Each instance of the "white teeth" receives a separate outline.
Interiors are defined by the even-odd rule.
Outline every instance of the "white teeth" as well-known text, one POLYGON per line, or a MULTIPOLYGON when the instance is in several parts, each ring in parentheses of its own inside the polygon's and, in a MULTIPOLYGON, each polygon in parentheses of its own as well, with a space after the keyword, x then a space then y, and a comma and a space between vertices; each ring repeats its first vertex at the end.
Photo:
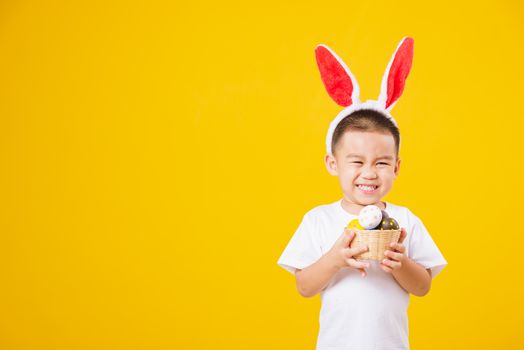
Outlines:
POLYGON ((365 191, 372 191, 378 187, 376 186, 370 186, 362 185, 358 185, 359 188, 365 191))

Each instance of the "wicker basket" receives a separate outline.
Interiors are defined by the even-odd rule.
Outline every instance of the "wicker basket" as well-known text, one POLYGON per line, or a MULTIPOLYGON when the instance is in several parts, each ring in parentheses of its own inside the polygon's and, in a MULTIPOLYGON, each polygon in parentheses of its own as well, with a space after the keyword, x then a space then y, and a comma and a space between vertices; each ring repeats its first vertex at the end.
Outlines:
MULTIPOLYGON (((366 260, 382 260, 385 258, 384 251, 391 250, 390 244, 398 242, 400 236, 401 230, 353 230, 356 234, 350 245, 351 248, 362 245, 366 245, 370 248, 368 251, 354 256, 355 259, 366 260)), ((346 228, 345 229, 348 233, 350 229, 346 228)))

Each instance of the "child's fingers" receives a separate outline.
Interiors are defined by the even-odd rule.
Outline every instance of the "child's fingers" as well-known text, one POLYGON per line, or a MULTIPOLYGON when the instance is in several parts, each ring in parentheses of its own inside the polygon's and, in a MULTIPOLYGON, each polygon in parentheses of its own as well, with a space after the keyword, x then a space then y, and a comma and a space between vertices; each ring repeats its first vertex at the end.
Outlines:
POLYGON ((404 253, 405 251, 405 246, 401 244, 397 243, 394 243, 390 244, 390 247, 394 249, 400 253, 404 253))
POLYGON ((369 268, 369 263, 361 262, 354 259, 347 259, 346 261, 349 266, 359 269, 369 268))
POLYGON ((348 253, 349 257, 351 257, 368 251, 368 247, 365 245, 360 245, 362 246, 353 247, 355 248, 350 248, 348 249, 348 253))
POLYGON ((403 243, 403 242, 407 235, 407 232, 405 228, 401 228, 401 232, 398 243, 403 243))
POLYGON ((380 266, 382 269, 383 270, 388 273, 391 273, 392 271, 392 269, 390 267, 386 266, 385 265, 381 263, 380 266))
POLYGON ((346 236, 346 240, 344 242, 344 246, 349 247, 349 246, 355 237, 355 231, 351 230, 346 231, 348 232, 346 236))
POLYGON ((354 239, 355 235, 354 231, 346 228, 344 232, 343 237, 342 243, 344 247, 348 247, 352 240, 354 239))
POLYGON ((355 250, 356 248, 345 247, 343 250, 344 257, 348 259, 353 257, 354 254, 355 256, 355 250))
POLYGON ((386 250, 384 253, 385 256, 393 260, 401 261, 403 257, 403 254, 394 252, 389 250, 386 250))
POLYGON ((381 262, 381 263, 386 266, 391 268, 392 269, 400 268, 401 267, 401 263, 396 261, 385 259, 381 262))

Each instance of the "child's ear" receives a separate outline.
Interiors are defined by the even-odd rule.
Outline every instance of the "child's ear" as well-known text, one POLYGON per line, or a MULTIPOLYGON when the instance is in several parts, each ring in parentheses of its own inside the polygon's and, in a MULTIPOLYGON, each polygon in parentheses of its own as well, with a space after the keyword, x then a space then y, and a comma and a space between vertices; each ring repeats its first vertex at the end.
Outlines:
POLYGON ((395 166, 394 172, 397 177, 399 175, 401 160, 402 159, 398 158, 396 163, 395 166))
POLYGON ((334 176, 338 176, 337 163, 335 157, 329 154, 326 154, 325 159, 325 164, 328 171, 330 175, 334 176))

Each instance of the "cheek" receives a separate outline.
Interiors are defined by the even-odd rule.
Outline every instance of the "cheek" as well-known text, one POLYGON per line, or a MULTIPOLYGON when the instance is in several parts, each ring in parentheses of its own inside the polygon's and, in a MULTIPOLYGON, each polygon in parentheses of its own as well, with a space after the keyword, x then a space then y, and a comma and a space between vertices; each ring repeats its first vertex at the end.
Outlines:
POLYGON ((391 177, 395 176, 395 169, 392 165, 391 167, 383 168, 379 169, 379 171, 382 175, 386 176, 390 176, 391 177))
POLYGON ((342 175, 345 179, 349 179, 353 178, 358 175, 356 170, 355 169, 349 168, 345 168, 343 171, 342 175))
POLYGON ((385 181, 392 181, 394 180, 396 176, 394 172, 394 168, 391 168, 387 169, 381 169, 380 173, 380 177, 385 181))
POLYGON ((344 171, 343 173, 339 173, 339 179, 341 183, 345 186, 349 186, 353 184, 355 177, 354 173, 353 173, 349 171, 344 171))

